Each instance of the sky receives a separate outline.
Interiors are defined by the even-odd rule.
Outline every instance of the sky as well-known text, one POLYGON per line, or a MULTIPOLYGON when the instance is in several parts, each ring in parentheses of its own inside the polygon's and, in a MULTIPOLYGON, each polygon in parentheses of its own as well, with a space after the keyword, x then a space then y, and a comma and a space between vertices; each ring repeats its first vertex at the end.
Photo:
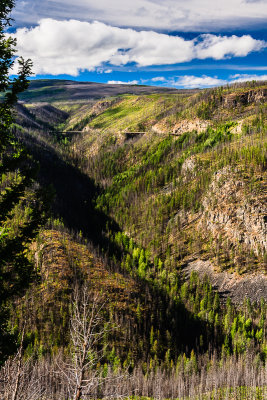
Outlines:
MULTIPOLYGON (((250 80, 267 80, 267 0, 105 0, 21 0, 17 0, 12 15, 14 22, 8 33, 16 38, 18 55, 33 59, 33 79, 47 78, 110 83, 121 83, 151 85, 182 88, 209 87, 250 80)), ((13 73, 17 73, 15 64, 13 73)))

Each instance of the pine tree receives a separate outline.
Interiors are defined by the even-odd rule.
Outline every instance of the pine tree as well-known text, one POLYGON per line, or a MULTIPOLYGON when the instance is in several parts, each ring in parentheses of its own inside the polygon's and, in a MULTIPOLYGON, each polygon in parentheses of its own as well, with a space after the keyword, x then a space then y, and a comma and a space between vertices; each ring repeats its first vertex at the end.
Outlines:
POLYGON ((14 0, 2 0, 0 6, 0 132, 0 363, 12 348, 10 338, 7 329, 8 305, 14 295, 20 294, 28 285, 31 279, 33 270, 27 255, 27 245, 36 234, 41 224, 45 221, 48 201, 46 192, 36 186, 34 176, 37 168, 30 156, 16 138, 12 125, 14 121, 14 108, 19 94, 28 87, 28 77, 31 71, 32 64, 30 60, 18 59, 19 71, 17 78, 11 79, 9 73, 15 61, 16 41, 8 36, 5 31, 10 24, 10 13, 14 5, 14 0))

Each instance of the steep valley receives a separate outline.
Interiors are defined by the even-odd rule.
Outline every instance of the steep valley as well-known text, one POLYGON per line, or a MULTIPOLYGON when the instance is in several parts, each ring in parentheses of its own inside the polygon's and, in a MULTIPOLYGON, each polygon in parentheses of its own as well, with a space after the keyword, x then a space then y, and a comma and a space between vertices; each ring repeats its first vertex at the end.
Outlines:
MULTIPOLYGON (((44 360, 43 369, 53 371, 65 356, 72 353, 70 327, 74 290, 87 285, 93 294, 102 294, 104 321, 112 326, 101 343, 105 351, 96 366, 102 375, 107 368, 111 375, 121 374, 122 383, 115 398, 125 394, 126 387, 131 388, 128 394, 156 398, 225 399, 232 394, 237 399, 264 399, 267 393, 267 252, 267 187, 266 82, 252 82, 205 90, 173 91, 150 90, 146 87, 134 88, 131 93, 124 88, 99 88, 88 95, 88 86, 70 85, 59 91, 58 82, 35 82, 21 98, 16 110, 16 121, 12 127, 16 135, 39 166, 35 184, 52 192, 50 217, 35 239, 28 246, 28 257, 34 267, 34 278, 23 296, 15 296, 11 306, 9 325, 14 333, 25 330, 25 354, 33 360, 44 360), (226 394, 223 373, 230 390, 226 394), (212 384, 220 375, 218 386, 212 384)), ((42 380, 51 383, 47 399, 65 398, 64 385, 56 384, 51 372, 45 373, 42 380)), ((102 399, 109 389, 108 383, 103 392, 97 390, 91 395, 102 399)))

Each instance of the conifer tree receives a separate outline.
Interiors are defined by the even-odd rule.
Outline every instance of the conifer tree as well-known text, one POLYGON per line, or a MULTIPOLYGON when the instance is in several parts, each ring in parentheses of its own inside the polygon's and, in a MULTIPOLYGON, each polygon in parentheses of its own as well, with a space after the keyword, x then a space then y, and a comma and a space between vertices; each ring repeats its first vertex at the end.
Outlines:
POLYGON ((39 227, 45 220, 47 204, 44 193, 34 182, 36 167, 27 152, 16 138, 12 126, 14 119, 14 107, 18 99, 18 95, 28 87, 28 77, 31 71, 31 60, 18 59, 19 71, 16 78, 11 79, 9 73, 15 61, 16 43, 15 39, 8 37, 6 30, 10 24, 10 13, 14 5, 14 0, 2 0, 0 6, 0 131, 0 363, 12 348, 7 328, 8 305, 14 295, 19 295, 29 284, 32 274, 32 266, 26 254, 27 245, 36 234, 39 227))

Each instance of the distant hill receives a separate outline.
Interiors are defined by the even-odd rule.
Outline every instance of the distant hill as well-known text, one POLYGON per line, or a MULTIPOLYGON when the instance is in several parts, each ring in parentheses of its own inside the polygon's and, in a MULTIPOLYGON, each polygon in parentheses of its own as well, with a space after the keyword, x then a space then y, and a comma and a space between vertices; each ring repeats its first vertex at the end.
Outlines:
MULTIPOLYGON (((60 80, 56 79, 54 80, 33 80, 30 84, 29 89, 20 95, 20 100, 24 102, 42 102, 69 101, 70 99, 76 101, 98 99, 105 97, 109 97, 126 94, 133 94, 137 95, 142 94, 165 93, 179 93, 185 90, 178 90, 173 88, 167 88, 151 86, 139 85, 113 84, 109 84, 90 82, 79 82, 68 80, 60 80)), ((193 93, 197 91, 197 89, 192 90, 186 90, 189 93, 193 93)))

